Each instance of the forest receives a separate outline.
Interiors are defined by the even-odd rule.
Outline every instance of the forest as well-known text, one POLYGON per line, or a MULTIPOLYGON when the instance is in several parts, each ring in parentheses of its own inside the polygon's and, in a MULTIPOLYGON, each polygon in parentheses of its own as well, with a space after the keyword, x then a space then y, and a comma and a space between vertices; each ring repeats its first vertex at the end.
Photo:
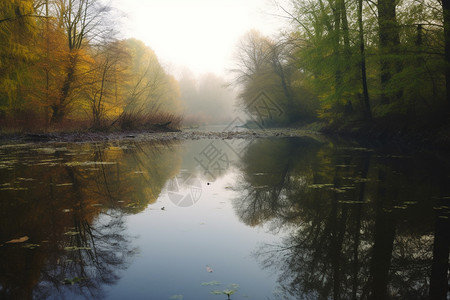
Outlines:
POLYGON ((117 124, 120 129, 131 129, 151 123, 165 122, 168 120, 177 122, 181 113, 180 94, 177 80, 163 69, 154 52, 141 41, 134 39, 118 40, 114 21, 110 21, 113 10, 101 1, 89 0, 12 0, 0 2, 0 112, 3 122, 12 127, 28 129, 60 127, 71 128, 82 126, 88 119, 90 128, 99 129, 117 124))
MULTIPOLYGON (((287 24, 277 36, 265 36, 256 29, 248 32, 236 46, 235 62, 231 69, 232 81, 227 84, 238 91, 238 109, 256 118, 260 117, 251 104, 262 90, 281 111, 266 125, 295 127, 319 123, 322 130, 349 132, 400 130, 413 132, 419 129, 444 134, 448 131, 450 104, 450 5, 447 1, 425 0, 380 0, 374 1, 352 0, 287 0, 276 2, 274 10, 281 12, 276 17, 287 24)), ((189 82, 189 77, 177 81, 160 63, 152 49, 137 39, 119 39, 117 26, 113 20, 113 9, 99 0, 9 0, 0 2, 0 103, 1 127, 16 127, 30 130, 81 126, 87 122, 94 129, 116 126, 121 129, 135 129, 144 125, 170 122, 181 124, 183 113, 190 112, 189 123, 203 117, 196 107, 195 85, 189 82)), ((203 82, 222 85, 221 78, 208 77, 203 82)), ((214 111, 214 99, 207 104, 214 111)), ((216 113, 221 111, 222 104, 217 106, 216 113)))
POLYGON ((362 130, 382 130, 389 128, 413 130, 420 128, 440 128, 444 131, 450 109, 450 32, 449 27, 450 17, 448 1, 422 0, 382 0, 374 1, 352 0, 290 0, 278 6, 284 17, 290 21, 290 26, 277 38, 265 36, 256 30, 249 33, 240 41, 236 67, 234 71, 236 85, 241 87, 239 98, 241 106, 248 109, 262 88, 283 112, 271 121, 276 124, 302 124, 319 120, 328 129, 347 132, 362 130))

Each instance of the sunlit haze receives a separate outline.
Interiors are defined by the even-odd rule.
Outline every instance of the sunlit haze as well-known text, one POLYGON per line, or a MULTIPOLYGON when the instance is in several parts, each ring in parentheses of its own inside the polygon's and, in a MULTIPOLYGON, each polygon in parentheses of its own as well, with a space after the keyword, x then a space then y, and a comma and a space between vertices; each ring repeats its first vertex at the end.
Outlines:
POLYGON ((226 75, 226 70, 232 68, 232 56, 239 38, 251 29, 257 29, 263 33, 269 35, 276 34, 280 26, 280 20, 272 16, 270 12, 273 8, 272 1, 268 0, 132 0, 112 0, 112 4, 125 14, 123 33, 128 37, 134 37, 141 40, 154 50, 156 54, 168 71, 176 75, 184 68, 188 68, 196 75, 211 72, 221 75, 226 75))

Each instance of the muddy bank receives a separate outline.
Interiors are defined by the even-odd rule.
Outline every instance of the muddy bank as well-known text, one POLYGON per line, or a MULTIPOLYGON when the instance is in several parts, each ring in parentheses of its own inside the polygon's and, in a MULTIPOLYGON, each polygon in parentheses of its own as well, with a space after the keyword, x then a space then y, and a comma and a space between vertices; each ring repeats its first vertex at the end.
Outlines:
POLYGON ((286 128, 270 129, 244 131, 215 131, 187 130, 171 132, 114 132, 110 133, 96 132, 66 133, 59 133, 33 134, 29 133, 6 135, 7 134, 0 135, 0 144, 37 143, 58 143, 62 142, 77 143, 131 140, 138 142, 161 140, 185 140, 208 139, 248 139, 257 138, 280 137, 309 136, 319 136, 319 134, 309 130, 286 128))

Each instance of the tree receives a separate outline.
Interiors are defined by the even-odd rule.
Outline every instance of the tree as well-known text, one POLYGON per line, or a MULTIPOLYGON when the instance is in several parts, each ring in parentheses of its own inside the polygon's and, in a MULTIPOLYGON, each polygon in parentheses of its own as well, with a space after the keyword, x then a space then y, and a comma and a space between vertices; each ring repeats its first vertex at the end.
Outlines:
POLYGON ((99 0, 57 0, 55 9, 57 13, 58 24, 64 29, 67 38, 68 54, 68 60, 65 72, 65 78, 60 91, 60 95, 51 106, 52 112, 51 121, 55 123, 62 121, 67 113, 69 106, 75 99, 71 96, 73 86, 76 81, 78 76, 79 66, 83 61, 83 48, 88 41, 95 41, 103 34, 108 33, 108 29, 105 25, 104 18, 110 10, 108 6, 103 5, 99 0))
POLYGON ((5 112, 6 110, 13 111, 20 109, 23 103, 23 99, 20 94, 22 83, 25 79, 27 72, 26 65, 35 58, 31 41, 36 31, 34 0, 12 0, 10 1, 1 1, 0 4, 0 108, 5 112))
POLYGON ((105 120, 109 117, 113 118, 118 116, 123 110, 124 103, 121 95, 119 95, 120 83, 124 78, 125 73, 130 58, 124 47, 124 43, 118 41, 114 42, 107 42, 106 44, 97 46, 92 50, 97 52, 93 57, 91 69, 87 75, 88 79, 85 87, 83 90, 83 94, 87 101, 92 118, 93 128, 100 128, 106 125, 105 120))
POLYGON ((356 74, 355 56, 350 43, 352 38, 350 28, 353 23, 349 22, 346 2, 340 0, 316 1, 306 1, 292 0, 292 12, 284 10, 295 23, 296 36, 303 41, 294 51, 298 66, 304 71, 304 76, 321 102, 319 116, 333 122, 338 120, 352 112, 352 102, 356 97, 354 85, 356 74))
POLYGON ((371 120, 372 118, 368 88, 367 80, 366 61, 364 34, 363 23, 362 19, 363 5, 363 0, 358 0, 357 16, 358 20, 358 37, 360 53, 361 82, 362 83, 363 95, 361 101, 361 105, 363 109, 363 113, 366 120, 371 120))
POLYGON ((124 75, 126 79, 122 83, 122 94, 124 105, 123 112, 115 122, 120 120, 124 127, 129 127, 134 122, 142 121, 148 125, 152 122, 159 123, 163 120, 155 120, 158 115, 167 123, 172 121, 166 120, 182 111, 178 83, 172 76, 168 75, 160 64, 154 52, 141 41, 134 39, 123 40, 125 49, 130 56, 130 63, 124 75))
POLYGON ((389 104, 392 100, 388 93, 388 85, 392 77, 393 73, 399 72, 401 68, 401 64, 395 54, 398 53, 398 48, 400 44, 399 29, 396 17, 396 0, 378 0, 377 8, 378 10, 379 41, 380 61, 380 76, 382 93, 381 98, 381 102, 384 104, 389 104))
POLYGON ((256 116, 257 112, 254 108, 255 101, 261 93, 265 93, 270 99, 271 105, 276 105, 281 113, 270 120, 274 124, 287 124, 297 121, 302 121, 314 119, 317 101, 305 87, 303 72, 299 68, 292 54, 298 45, 296 40, 290 37, 276 41, 262 35, 256 31, 250 31, 241 41, 239 47, 236 62, 237 68, 233 70, 235 77, 234 83, 240 87, 240 92, 239 97, 241 101, 241 107, 245 110, 257 120, 260 116, 256 116))
POLYGON ((445 69, 446 94, 447 106, 449 112, 450 110, 450 2, 446 0, 441 0, 442 7, 443 13, 444 38, 444 42, 445 60, 446 64, 445 69))

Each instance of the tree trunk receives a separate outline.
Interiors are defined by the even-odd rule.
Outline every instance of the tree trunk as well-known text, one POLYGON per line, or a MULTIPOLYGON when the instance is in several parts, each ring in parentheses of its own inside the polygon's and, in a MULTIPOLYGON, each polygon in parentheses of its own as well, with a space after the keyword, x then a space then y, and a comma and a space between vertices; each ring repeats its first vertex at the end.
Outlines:
POLYGON ((442 1, 443 13, 444 33, 445 53, 445 58, 446 64, 445 68, 446 88, 446 96, 447 108, 447 112, 450 112, 450 1, 448 0, 440 0, 442 1))
MULTIPOLYGON (((372 292, 370 298, 375 300, 380 299, 387 299, 389 271, 395 237, 396 226, 394 217, 384 209, 392 207, 391 198, 392 195, 388 195, 386 189, 383 183, 380 183, 378 190, 376 209, 374 240, 373 252, 371 261, 370 272, 372 288, 372 292)), ((383 170, 379 170, 379 178, 381 182, 386 181, 386 172, 383 170)))
MULTIPOLYGON (((450 234, 450 222, 446 214, 442 213, 442 215, 437 216, 436 220, 433 250, 433 257, 430 282, 430 299, 448 299, 447 296, 449 287, 448 285, 449 279, 448 275, 449 267, 450 234)), ((448 201, 447 203, 442 203, 442 205, 449 205, 448 201)))
POLYGON ((68 103, 68 100, 72 84, 75 78, 75 72, 77 61, 77 54, 72 54, 72 53, 68 55, 70 55, 69 64, 67 71, 66 79, 64 81, 58 101, 51 106, 52 112, 51 123, 59 123, 64 119, 65 115, 65 109, 68 103))
POLYGON ((395 64, 398 68, 395 68, 391 58, 387 57, 396 53, 397 47, 400 43, 399 38, 399 34, 396 19, 396 0, 378 0, 378 14, 379 36, 380 64, 380 76, 382 93, 381 96, 381 101, 384 105, 390 103, 392 99, 388 94, 387 89, 388 84, 394 72, 399 70, 401 68, 398 62, 395 64))
POLYGON ((359 33, 360 55, 361 81, 362 81, 363 93, 362 103, 361 104, 365 120, 368 121, 372 119, 372 115, 371 111, 370 102, 367 83, 366 62, 365 53, 365 47, 363 31, 362 14, 362 0, 358 0, 358 19, 359 33))
POLYGON ((335 0, 334 7, 331 0, 329 0, 329 4, 333 11, 334 22, 333 35, 333 55, 336 59, 335 82, 335 92, 339 100, 341 100, 343 82, 341 64, 340 42, 341 24, 341 9, 340 0, 335 0))
POLYGON ((449 169, 445 168, 442 168, 438 174, 440 189, 440 198, 436 204, 436 206, 441 208, 437 212, 435 226, 433 249, 433 256, 430 281, 430 299, 448 299, 447 296, 450 291, 449 288, 449 262, 450 240, 450 220, 448 217, 450 214, 450 199, 447 198, 450 192, 450 188, 446 179, 446 175, 449 169))

